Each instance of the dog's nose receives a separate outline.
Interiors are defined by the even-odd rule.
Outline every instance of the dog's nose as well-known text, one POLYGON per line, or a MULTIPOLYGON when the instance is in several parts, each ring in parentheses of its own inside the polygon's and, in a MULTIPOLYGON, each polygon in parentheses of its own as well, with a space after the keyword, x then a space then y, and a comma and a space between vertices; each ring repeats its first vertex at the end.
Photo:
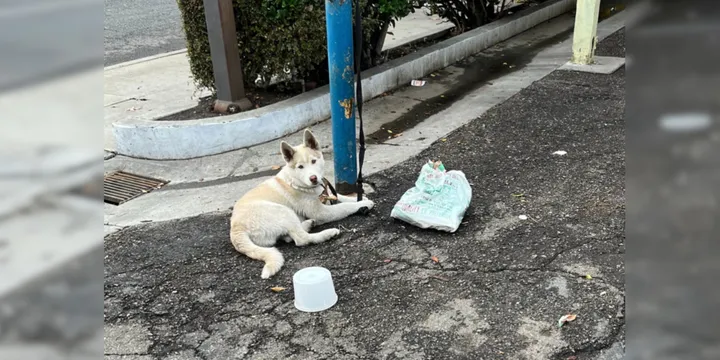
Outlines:
POLYGON ((314 184, 318 182, 317 176, 313 175, 311 176, 310 177, 310 181, 314 184))

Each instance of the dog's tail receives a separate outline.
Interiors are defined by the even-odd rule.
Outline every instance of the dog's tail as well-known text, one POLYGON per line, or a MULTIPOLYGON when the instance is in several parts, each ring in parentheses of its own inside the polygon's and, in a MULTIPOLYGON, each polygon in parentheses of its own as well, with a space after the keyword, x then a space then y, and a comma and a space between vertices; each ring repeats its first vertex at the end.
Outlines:
POLYGON ((284 259, 281 253, 275 248, 261 247, 252 242, 247 233, 243 231, 231 232, 231 236, 230 234, 232 244, 237 251, 253 259, 264 261, 265 264, 261 274, 261 278, 267 279, 276 274, 282 267, 284 263, 284 259))

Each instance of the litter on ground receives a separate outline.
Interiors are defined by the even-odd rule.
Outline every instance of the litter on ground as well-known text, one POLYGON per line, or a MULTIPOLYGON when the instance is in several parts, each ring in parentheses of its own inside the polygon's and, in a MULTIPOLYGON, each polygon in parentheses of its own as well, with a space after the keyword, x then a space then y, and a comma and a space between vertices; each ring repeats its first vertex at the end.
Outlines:
POLYGON ((574 321, 576 319, 577 315, 573 314, 569 314, 562 316, 558 321, 558 327, 561 327, 566 323, 574 321))
POLYGON ((472 190, 463 172, 456 170, 446 171, 441 161, 429 161, 422 168, 414 187, 406 191, 392 209, 390 216, 424 229, 429 228, 450 232, 455 232, 460 225, 471 200, 472 190))

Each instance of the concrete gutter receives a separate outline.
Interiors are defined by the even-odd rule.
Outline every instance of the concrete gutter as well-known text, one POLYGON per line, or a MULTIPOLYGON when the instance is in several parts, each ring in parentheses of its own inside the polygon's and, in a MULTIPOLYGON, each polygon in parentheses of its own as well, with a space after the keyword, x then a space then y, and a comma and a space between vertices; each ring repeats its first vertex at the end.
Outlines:
MULTIPOLYGON (((192 158, 222 153, 263 143, 282 137, 329 118, 330 114, 328 87, 325 86, 281 102, 258 109, 234 115, 183 121, 165 121, 133 120, 113 124, 113 133, 116 139, 118 153, 134 157, 163 160, 192 158)), ((393 60, 365 72, 363 78, 363 98, 371 99, 383 93, 408 84, 411 80, 423 77, 434 71, 439 70, 573 9, 576 0, 556 0, 526 9, 487 25, 452 38, 398 59, 393 60)))

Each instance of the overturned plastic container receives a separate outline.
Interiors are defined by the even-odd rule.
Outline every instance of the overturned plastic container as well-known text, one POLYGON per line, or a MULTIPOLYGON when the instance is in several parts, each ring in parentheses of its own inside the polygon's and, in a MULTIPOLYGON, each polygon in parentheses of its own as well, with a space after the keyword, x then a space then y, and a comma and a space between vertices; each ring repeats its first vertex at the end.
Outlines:
POLYGON ((305 312, 318 312, 328 309, 337 303, 338 299, 334 286, 330 271, 322 267, 309 267, 300 270, 293 275, 293 286, 295 298, 295 307, 299 310, 305 312))

